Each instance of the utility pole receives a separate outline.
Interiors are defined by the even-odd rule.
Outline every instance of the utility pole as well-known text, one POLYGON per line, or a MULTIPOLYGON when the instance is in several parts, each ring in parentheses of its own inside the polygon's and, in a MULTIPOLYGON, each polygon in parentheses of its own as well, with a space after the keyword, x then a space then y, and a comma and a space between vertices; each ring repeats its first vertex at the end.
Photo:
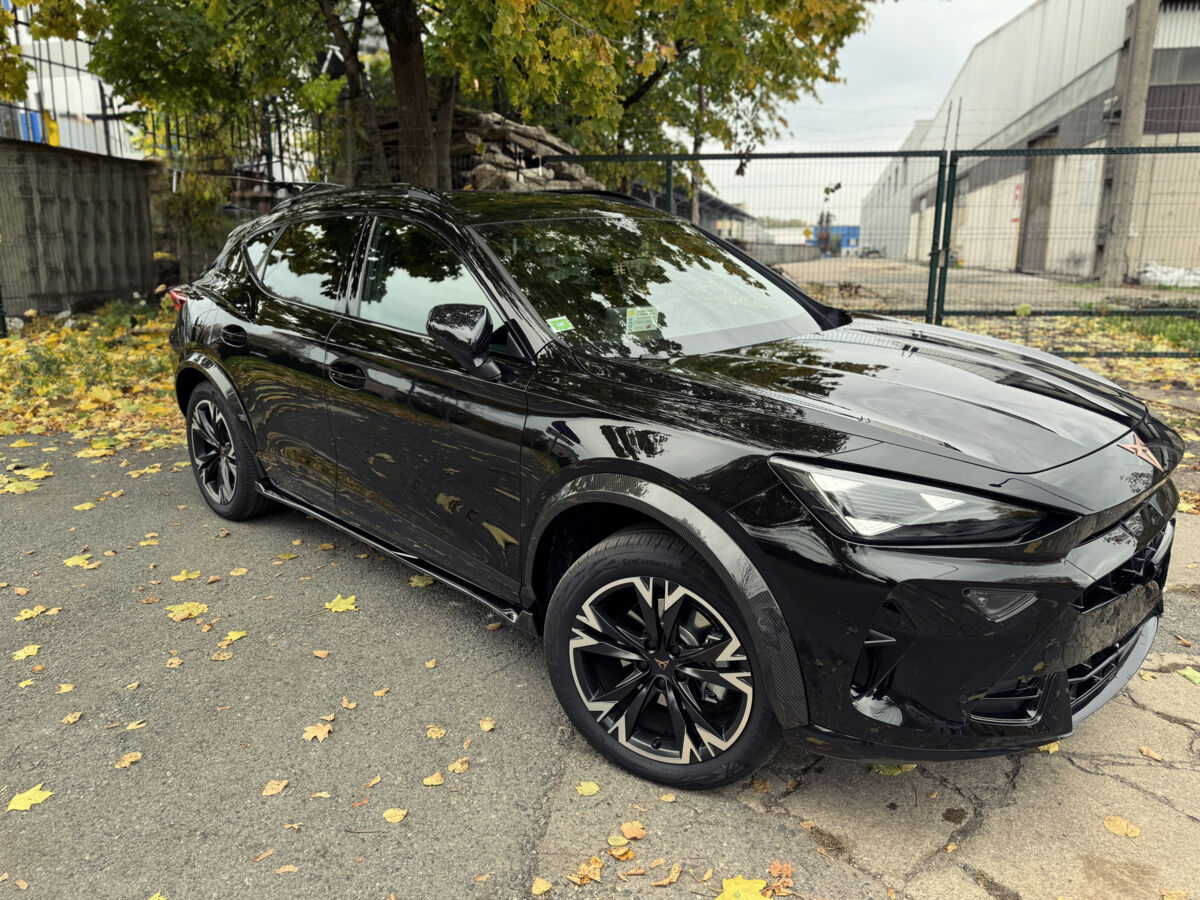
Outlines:
MULTIPOLYGON (((1126 11, 1125 38, 1118 60, 1115 87, 1116 95, 1113 116, 1115 120, 1111 133, 1110 146, 1137 147, 1142 145, 1150 75, 1160 0, 1134 0, 1126 11)), ((1110 285, 1122 285, 1127 274, 1127 253, 1140 157, 1133 155, 1107 156, 1104 168, 1105 184, 1099 221, 1096 266, 1101 282, 1110 285)))

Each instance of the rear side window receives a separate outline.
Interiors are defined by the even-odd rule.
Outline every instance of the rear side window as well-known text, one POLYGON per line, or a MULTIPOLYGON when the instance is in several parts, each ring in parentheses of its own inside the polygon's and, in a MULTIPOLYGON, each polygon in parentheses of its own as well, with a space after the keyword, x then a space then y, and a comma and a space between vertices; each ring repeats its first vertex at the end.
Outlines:
POLYGON ((252 271, 258 274, 261 270, 261 264, 268 248, 278 232, 278 229, 272 229, 253 236, 245 243, 245 253, 252 271))
POLYGON ((335 310, 339 302, 344 273, 354 245, 358 220, 348 215, 296 223, 286 226, 267 258, 261 281, 276 296, 327 310, 335 310))
POLYGON ((379 219, 375 227, 366 266, 366 277, 359 315, 364 320, 426 335, 426 321, 430 310, 438 304, 455 303, 483 305, 488 308, 494 327, 499 328, 503 319, 457 254, 439 238, 423 228, 391 219, 379 219))

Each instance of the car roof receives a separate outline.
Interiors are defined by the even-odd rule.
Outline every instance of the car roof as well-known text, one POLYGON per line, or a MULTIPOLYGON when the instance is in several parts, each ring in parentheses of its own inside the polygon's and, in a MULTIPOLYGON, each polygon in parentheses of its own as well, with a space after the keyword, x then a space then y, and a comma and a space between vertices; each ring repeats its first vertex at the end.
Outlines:
POLYGON ((336 186, 316 186, 284 201, 275 208, 279 211, 298 212, 322 209, 360 208, 374 210, 394 205, 397 210, 418 209, 440 217, 452 219, 465 227, 510 221, 576 218, 583 216, 616 215, 670 218, 667 214, 630 197, 608 192, 506 192, 460 191, 438 192, 402 184, 389 184, 349 189, 336 186))

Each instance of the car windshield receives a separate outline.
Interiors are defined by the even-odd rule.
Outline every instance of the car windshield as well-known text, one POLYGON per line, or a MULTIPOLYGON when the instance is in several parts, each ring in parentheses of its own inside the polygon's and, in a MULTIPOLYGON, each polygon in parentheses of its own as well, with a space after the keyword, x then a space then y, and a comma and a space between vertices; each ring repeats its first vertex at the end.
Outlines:
POLYGON ((771 282, 691 226, 676 220, 609 214, 576 219, 519 221, 479 226, 478 230, 548 326, 568 342, 602 355, 633 358, 694 355, 787 338, 820 330, 820 326, 798 298, 771 282))

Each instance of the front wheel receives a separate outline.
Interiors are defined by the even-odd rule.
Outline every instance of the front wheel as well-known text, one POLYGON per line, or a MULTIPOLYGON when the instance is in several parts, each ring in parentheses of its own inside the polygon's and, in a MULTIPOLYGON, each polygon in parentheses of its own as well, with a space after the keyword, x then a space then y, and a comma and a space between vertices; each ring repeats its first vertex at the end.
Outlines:
POLYGON ((611 761, 639 775, 664 784, 696 788, 723 785, 754 771, 774 746, 775 720, 759 678, 761 667, 742 620, 719 579, 688 544, 669 532, 638 527, 617 533, 590 549, 569 568, 555 589, 546 618, 545 645, 553 685, 564 710, 590 743, 611 761))

